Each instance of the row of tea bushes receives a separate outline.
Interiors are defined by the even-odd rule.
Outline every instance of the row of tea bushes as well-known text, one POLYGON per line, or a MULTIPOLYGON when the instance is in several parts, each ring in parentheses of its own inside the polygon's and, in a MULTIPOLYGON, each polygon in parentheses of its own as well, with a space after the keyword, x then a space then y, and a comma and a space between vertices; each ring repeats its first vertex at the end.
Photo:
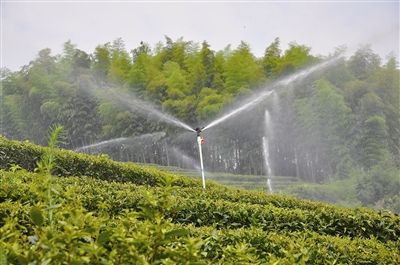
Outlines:
MULTIPOLYGON (((132 163, 127 163, 115 162, 102 155, 98 156, 76 153, 72 151, 60 149, 56 151, 56 166, 51 174, 58 176, 89 176, 110 181, 129 182, 135 183, 140 185, 157 186, 164 186, 166 183, 181 186, 201 186, 200 182, 194 179, 178 177, 170 173, 167 173, 154 168, 138 166, 132 163)), ((0 136, 0 169, 9 169, 16 165, 32 172, 36 168, 37 164, 47 147, 42 147, 28 142, 12 141, 0 136)))
MULTIPOLYGON (((200 191, 204 194, 212 194, 212 198, 200 195, 196 192, 187 192, 191 189, 171 186, 167 187, 153 187, 137 186, 132 184, 114 183, 87 178, 71 178, 58 178, 52 185, 60 190, 77 194, 82 205, 89 211, 101 211, 114 216, 131 209, 138 210, 151 197, 157 210, 163 212, 163 216, 169 218, 176 223, 192 224, 196 226, 214 226, 219 229, 227 228, 258 227, 266 231, 302 231, 306 230, 328 235, 370 238, 374 237, 384 242, 390 240, 397 240, 400 234, 400 217, 389 213, 379 213, 355 210, 322 205, 313 209, 290 209, 283 207, 278 207, 271 203, 261 204, 254 204, 246 202, 232 202, 223 195, 221 199, 216 196, 217 191, 213 190, 200 191), (157 201, 169 202, 169 205, 158 205, 157 201)), ((30 179, 34 178, 32 174, 25 173, 25 175, 3 184, 3 188, 0 194, 0 201, 9 200, 28 202, 38 200, 29 185, 30 179)))
MULTIPOLYGON (((133 163, 122 163, 113 161, 103 156, 97 156, 77 153, 65 150, 56 150, 56 165, 53 174, 59 176, 88 176, 109 181, 130 182, 141 185, 162 187, 168 185, 183 187, 188 187, 185 189, 178 189, 179 195, 184 197, 191 196, 207 199, 221 199, 233 202, 247 203, 263 205, 270 204, 280 208, 311 210, 324 208, 327 211, 333 211, 337 212, 340 208, 323 203, 300 200, 286 196, 280 195, 271 195, 267 196, 261 193, 231 189, 208 181, 206 194, 201 188, 201 183, 197 180, 183 176, 179 176, 163 171, 151 167, 139 166, 133 163)), ((38 161, 46 148, 28 142, 12 141, 0 136, 0 169, 10 169, 16 165, 30 171, 34 170, 38 161)), ((374 211, 366 209, 358 209, 357 212, 366 213, 372 215, 376 214, 374 211)), ((343 208, 344 214, 347 214, 347 209, 343 208)))
MULTIPOLYGON (((210 224, 196 227, 191 223, 184 224, 174 223, 174 219, 168 218, 169 212, 180 207, 184 199, 180 200, 177 194, 181 188, 172 186, 163 188, 137 186, 130 183, 114 183, 88 178, 50 178, 51 186, 43 188, 42 175, 22 171, 14 172, 0 171, 0 184, 2 188, 0 192, 0 261, 11 264, 183 264, 326 264, 398 264, 400 260, 399 250, 400 246, 399 240, 382 242, 373 236, 369 238, 325 235, 306 229, 302 231, 276 230, 265 231, 255 223, 247 227, 227 229, 221 223, 222 219, 214 219, 210 224), (49 208, 48 191, 52 197, 52 204, 49 208), (120 209, 113 209, 116 204, 120 209)), ((241 207, 251 212, 256 205, 245 203, 241 207)), ((187 196, 186 200, 193 200, 194 204, 205 205, 187 196)), ((393 222, 397 216, 388 216, 393 222)), ((292 210, 282 208, 281 210, 291 212, 292 210)), ((214 207, 211 202, 209 207, 214 207)), ((216 204, 224 202, 220 200, 216 204)))

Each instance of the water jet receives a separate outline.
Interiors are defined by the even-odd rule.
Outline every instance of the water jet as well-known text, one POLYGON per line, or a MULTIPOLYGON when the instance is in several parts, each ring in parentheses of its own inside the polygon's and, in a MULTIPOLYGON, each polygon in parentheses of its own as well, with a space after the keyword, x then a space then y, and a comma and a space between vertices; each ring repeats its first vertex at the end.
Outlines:
POLYGON ((343 54, 340 54, 330 59, 317 64, 306 69, 295 73, 278 81, 274 82, 245 100, 242 105, 231 111, 219 118, 213 121, 202 129, 205 130, 210 128, 242 112, 259 104, 266 98, 275 92, 279 87, 286 86, 296 81, 303 79, 313 73, 332 65, 337 62, 343 57, 343 54))

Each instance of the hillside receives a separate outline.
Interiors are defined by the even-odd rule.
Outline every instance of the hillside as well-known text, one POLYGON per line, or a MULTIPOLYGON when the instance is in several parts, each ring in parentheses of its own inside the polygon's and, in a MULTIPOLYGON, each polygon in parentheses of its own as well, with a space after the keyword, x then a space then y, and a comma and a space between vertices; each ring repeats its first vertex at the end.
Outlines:
POLYGON ((202 190, 200 182, 194 179, 130 163, 115 162, 103 156, 90 156, 63 150, 55 151, 55 167, 51 176, 42 172, 33 172, 37 162, 48 149, 25 142, 11 141, 0 137, 0 264, 37 264, 266 264, 334 264, 395 264, 400 262, 400 216, 386 212, 377 212, 367 209, 351 209, 286 197, 233 189, 209 182, 206 190, 202 190))

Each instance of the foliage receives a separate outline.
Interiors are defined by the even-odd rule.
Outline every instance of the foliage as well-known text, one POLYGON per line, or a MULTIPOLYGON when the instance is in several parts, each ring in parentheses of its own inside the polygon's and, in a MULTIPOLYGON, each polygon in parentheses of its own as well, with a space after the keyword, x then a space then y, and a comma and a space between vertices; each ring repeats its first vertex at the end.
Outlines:
MULTIPOLYGON (((310 55, 311 48, 304 45, 300 45, 296 43, 289 43, 289 49, 285 51, 285 52, 282 56, 280 62, 279 60, 278 72, 283 75, 287 75, 292 73, 296 70, 303 68, 306 66, 311 64, 316 61, 316 58, 310 55)), ((279 54, 276 51, 275 54, 279 54)), ((279 41, 278 44, 279 46, 279 41)))
MULTIPOLYGON (((224 50, 214 51, 206 41, 200 44, 180 38, 175 41, 166 36, 164 41, 153 47, 144 42, 133 48, 126 47, 122 39, 98 45, 91 54, 78 49, 71 41, 67 41, 61 54, 53 55, 50 49, 42 49, 29 64, 14 72, 5 69, 1 71, 1 88, 2 100, 0 115, 1 134, 11 139, 28 140, 45 146, 47 140, 46 129, 55 124, 63 125, 67 140, 62 147, 71 149, 114 138, 129 137, 161 131, 167 132, 166 138, 143 148, 143 152, 121 146, 107 150, 109 156, 123 161, 130 160, 147 163, 177 164, 177 159, 172 158, 168 150, 168 145, 177 145, 189 157, 197 157, 194 141, 182 143, 174 138, 180 132, 158 119, 153 119, 146 113, 135 113, 128 107, 119 105, 109 97, 97 98, 97 95, 116 90, 125 92, 127 98, 139 98, 153 103, 162 112, 167 112, 194 127, 204 125, 226 111, 242 105, 242 98, 257 94, 258 90, 266 89, 265 84, 274 85, 275 93, 256 107, 210 130, 204 150, 204 162, 211 171, 229 171, 233 173, 262 175, 266 173, 261 142, 266 133, 264 129, 265 111, 270 111, 273 134, 270 140, 270 156, 274 174, 282 176, 292 176, 304 181, 322 183, 352 178, 352 172, 361 170, 365 177, 375 167, 384 163, 395 170, 400 167, 400 136, 399 74, 398 63, 392 54, 385 63, 368 47, 362 47, 348 59, 342 58, 304 78, 299 78, 281 88, 277 81, 331 57, 316 56, 312 54, 312 47, 290 42, 288 49, 281 49, 279 37, 266 47, 264 55, 260 58, 255 57, 250 46, 244 41, 237 47, 227 46, 224 50)), ((386 205, 393 198, 375 200, 367 205, 386 205)))
POLYGON ((64 126, 58 125, 54 126, 50 131, 50 133, 48 143, 48 148, 46 148, 42 157, 40 161, 37 162, 37 171, 42 173, 45 174, 51 175, 53 169, 56 164, 55 163, 55 151, 59 142, 60 135, 62 131, 63 127, 64 126))
MULTIPOLYGON (((308 183, 304 183, 293 185, 284 189, 280 192, 299 198, 313 200, 324 201, 341 205, 350 206, 360 206, 361 204, 357 197, 356 187, 358 182, 357 177, 353 176, 353 178, 342 180, 337 180, 321 184, 308 183)), ((350 175, 354 175, 353 171, 350 175)))
POLYGON ((281 51, 279 47, 280 43, 280 42, 279 38, 275 38, 275 40, 266 48, 263 59, 262 64, 263 64, 264 72, 266 77, 273 77, 273 76, 278 74, 278 70, 279 64, 281 60, 281 51))
POLYGON ((398 206, 396 206, 398 198, 400 187, 400 181, 399 176, 400 172, 398 169, 392 168, 386 166, 381 164, 372 168, 369 172, 359 180, 357 187, 357 195, 363 205, 374 205, 379 207, 379 204, 388 204, 393 206, 389 208, 398 210, 398 206))
MULTIPOLYGON (((153 186, 160 185, 171 180, 177 185, 200 185, 200 182, 192 180, 185 180, 180 178, 176 178, 170 174, 161 172, 160 170, 144 168, 134 164, 124 164, 110 160, 102 156, 91 156, 84 154, 78 154, 71 151, 63 150, 49 150, 50 147, 42 147, 26 142, 11 141, 0 136, 0 168, 5 169, 18 165, 23 168, 30 171, 34 170, 40 157, 47 153, 52 153, 51 158, 45 160, 52 162, 57 161, 56 165, 53 169, 52 174, 58 176, 90 176, 102 179, 106 179, 112 181, 127 181, 139 184, 153 186)), ((47 158, 49 155, 45 155, 47 158)))
MULTIPOLYGON (((346 136, 350 109, 347 108, 342 97, 331 84, 323 80, 319 80, 314 83, 315 89, 312 96, 296 100, 295 103, 299 126, 303 132, 299 138, 301 144, 298 149, 300 157, 318 157, 320 163, 316 165, 326 171, 325 174, 333 174, 339 171, 337 167, 341 165, 342 159, 348 159, 349 155, 346 146, 349 145, 345 142, 346 136)), ((322 176, 321 172, 315 172, 311 171, 311 178, 315 175, 322 176)), ((314 177, 314 181, 321 181, 321 179, 314 177)))
POLYGON ((232 52, 227 59, 225 67, 225 77, 226 89, 230 94, 235 96, 245 92, 256 85, 263 80, 263 76, 261 67, 257 63, 253 55, 251 54, 249 45, 243 42, 242 42, 236 51, 232 52))
POLYGON ((33 173, 0 171, 0 183, 3 188, 0 192, 0 239, 1 258, 12 264, 25 264, 31 262, 82 264, 102 264, 106 263, 133 264, 224 264, 228 263, 285 264, 308 262, 314 264, 339 263, 370 264, 395 263, 399 260, 397 235, 400 231, 400 219, 394 215, 361 209, 357 211, 321 204, 281 197, 271 198, 267 195, 215 187, 203 192, 199 187, 191 188, 165 186, 161 188, 138 186, 128 183, 121 183, 74 177, 54 179, 55 199, 59 205, 54 209, 53 226, 45 214, 46 210, 39 177, 33 173), (270 217, 275 219, 268 225, 278 227, 278 230, 261 228, 270 217), (303 223, 296 218, 310 213, 310 219, 303 223), (243 199, 253 203, 233 203, 228 201, 243 199), (266 201, 274 201, 282 206, 273 207, 266 201), (323 224, 330 233, 319 230, 323 224), (361 231, 359 235, 350 232, 361 231), (306 227, 298 231, 296 227, 306 227))

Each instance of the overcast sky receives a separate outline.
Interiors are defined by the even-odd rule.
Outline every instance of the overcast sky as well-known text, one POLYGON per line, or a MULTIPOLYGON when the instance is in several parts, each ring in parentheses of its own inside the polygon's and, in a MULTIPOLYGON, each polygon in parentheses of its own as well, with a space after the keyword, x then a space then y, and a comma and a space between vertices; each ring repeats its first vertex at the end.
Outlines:
POLYGON ((141 40, 148 43, 153 47, 158 41, 164 41, 164 34, 174 39, 181 37, 188 41, 201 42, 205 39, 214 50, 220 50, 230 43, 234 49, 242 40, 248 42, 255 56, 261 56, 266 48, 276 37, 280 37, 283 50, 292 41, 312 47, 312 54, 327 55, 340 45, 346 45, 352 50, 363 44, 371 44, 372 49, 384 59, 392 51, 399 59, 399 1, 393 1, 325 2, 297 2, 293 1, 261 2, 175 2, 132 2, 121 1, 117 2, 91 1, 19 1, 1 0, 1 26, 2 32, 1 41, 2 65, 15 71, 35 58, 38 51, 44 48, 51 48, 54 54, 61 53, 63 43, 70 39, 80 49, 92 54, 97 45, 111 42, 120 36, 124 41, 128 51, 138 46, 141 40))

